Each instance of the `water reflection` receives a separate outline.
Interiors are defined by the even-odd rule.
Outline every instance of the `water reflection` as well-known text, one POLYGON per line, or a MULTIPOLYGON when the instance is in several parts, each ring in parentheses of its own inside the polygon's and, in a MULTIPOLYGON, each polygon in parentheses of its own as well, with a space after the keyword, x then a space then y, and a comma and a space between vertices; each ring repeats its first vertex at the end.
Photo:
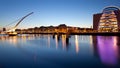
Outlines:
POLYGON ((12 36, 4 35, 0 36, 0 42, 4 42, 14 45, 16 45, 20 42, 18 41, 26 42, 28 40, 33 40, 38 38, 42 36, 38 34, 39 35, 31 34, 23 34, 21 35, 16 36, 12 36))
POLYGON ((48 46, 50 49, 50 35, 48 35, 48 46))
POLYGON ((57 50, 60 43, 60 47, 62 42, 62 49, 68 48, 69 44, 70 44, 69 40, 69 36, 67 35, 59 35, 55 34, 57 35, 53 35, 53 40, 55 36, 55 38, 56 48, 57 50))
POLYGON ((56 44, 56 50, 58 47, 58 42, 59 38, 56 34, 55 36, 55 40, 56 44))
MULTIPOLYGON (((88 60, 93 60, 97 57, 97 62, 99 62, 106 65, 115 65, 119 64, 120 56, 120 46, 119 48, 120 42, 120 37, 116 36, 96 36, 78 35, 50 35, 32 34, 25 34, 16 36, 11 36, 3 35, 5 36, 0 36, 0 44, 11 45, 17 46, 21 53, 25 55, 32 56, 32 58, 36 63, 40 58, 42 56, 46 58, 50 58, 49 61, 51 58, 53 56, 49 54, 57 55, 57 51, 61 51, 62 55, 64 55, 64 57, 63 56, 57 57, 64 60, 67 60, 63 58, 66 58, 68 59, 69 57, 73 59, 73 61, 81 60, 77 62, 79 62, 83 60, 86 62, 86 56, 88 60), (94 59, 91 59, 91 54, 92 56, 94 59), (67 51, 67 55, 66 53, 67 51), (52 52, 49 52, 50 51, 52 52), (47 54, 44 54, 45 53, 47 54)), ((13 53, 12 50, 17 50, 18 49, 13 48, 11 48, 11 53, 13 53)), ((8 47, 8 51, 10 48, 8 47)), ((2 48, 0 49, 1 51, 2 49, 2 48)), ((7 49, 6 47, 5 49, 7 49)), ((4 49, 3 51, 5 51, 4 49)), ((95 61, 96 63, 96 60, 95 61)))
POLYGON ((75 40, 76 52, 77 54, 79 51, 79 46, 78 39, 78 35, 75 35, 75 40))
POLYGON ((65 48, 66 44, 66 35, 62 35, 62 44, 63 50, 65 48))
MULTIPOLYGON (((54 35, 51 35, 47 34, 49 35, 35 34, 21 34, 23 35, 14 36, 10 36, 4 35, 6 36, 0 36, 0 41, 6 42, 4 41, 6 41, 11 44, 13 45, 17 45, 16 46, 20 43, 18 42, 27 43, 29 42, 26 41, 30 40, 34 40, 33 41, 39 39, 37 40, 41 40, 40 43, 40 44, 44 43, 45 44, 40 46, 47 46, 49 49, 52 45, 53 48, 55 46, 56 49, 61 48, 64 50, 68 50, 69 48, 74 49, 70 47, 72 46, 71 45, 73 46, 74 44, 75 50, 74 48, 75 52, 78 53, 79 51, 81 42, 82 43, 88 43, 92 44, 91 41, 92 41, 92 37, 90 36, 82 36, 76 35, 72 36, 72 39, 70 35, 62 34, 64 35, 56 35, 58 34, 54 35), (54 43, 55 41, 55 45, 54 43)), ((34 43, 36 46, 38 42, 36 43, 37 42, 32 42, 32 41, 30 43, 34 43)))
POLYGON ((118 64, 118 47, 117 43, 119 42, 118 38, 120 37, 114 36, 97 36, 96 38, 95 36, 93 40, 94 42, 93 41, 94 45, 95 48, 94 48, 97 53, 99 58, 100 58, 101 62, 107 65, 114 65, 118 64))

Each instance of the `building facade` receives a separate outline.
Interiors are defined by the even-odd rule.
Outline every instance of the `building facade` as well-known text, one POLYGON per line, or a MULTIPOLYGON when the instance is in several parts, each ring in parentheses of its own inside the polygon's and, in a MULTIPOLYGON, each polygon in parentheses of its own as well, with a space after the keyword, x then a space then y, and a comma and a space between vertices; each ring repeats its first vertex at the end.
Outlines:
POLYGON ((120 28, 120 9, 119 8, 114 6, 109 6, 111 7, 107 7, 103 9, 102 13, 94 14, 93 17, 93 29, 98 31, 99 32, 118 32, 120 28))

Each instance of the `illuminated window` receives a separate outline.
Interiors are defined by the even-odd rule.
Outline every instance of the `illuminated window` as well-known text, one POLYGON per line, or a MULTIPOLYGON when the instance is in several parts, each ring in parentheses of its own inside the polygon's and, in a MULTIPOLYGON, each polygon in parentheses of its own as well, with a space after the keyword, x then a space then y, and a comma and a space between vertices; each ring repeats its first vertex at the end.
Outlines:
POLYGON ((114 11, 119 10, 118 8, 114 7, 108 7, 104 9, 103 12, 103 13, 100 19, 98 29, 99 32, 118 32, 118 24, 116 16, 114 11))

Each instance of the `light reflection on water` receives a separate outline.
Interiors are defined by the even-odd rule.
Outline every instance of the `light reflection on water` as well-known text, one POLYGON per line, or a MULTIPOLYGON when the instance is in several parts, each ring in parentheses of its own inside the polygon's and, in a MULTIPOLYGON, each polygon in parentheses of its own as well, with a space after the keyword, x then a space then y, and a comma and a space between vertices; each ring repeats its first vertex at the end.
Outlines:
POLYGON ((117 41, 117 37, 114 36, 114 37, 109 36, 109 37, 98 36, 97 38, 98 44, 97 44, 100 57, 101 61, 105 64, 113 65, 117 64, 118 60, 117 56, 118 56, 117 42, 120 42, 118 41, 117 41))
POLYGON ((22 35, 14 36, 10 36, 4 35, 0 36, 0 65, 7 67, 17 67, 18 65, 18 68, 20 63, 21 65, 21 67, 32 67, 30 66, 37 67, 88 67, 105 67, 105 68, 110 66, 119 67, 120 61, 119 62, 120 53, 119 55, 120 50, 119 47, 119 43, 120 37, 116 36, 100 36, 82 35, 73 35, 69 36, 65 35, 50 35, 30 34, 24 34, 22 35), (13 65, 14 62, 17 65, 15 66, 13 65), (24 59, 24 61, 20 61, 23 59, 24 59), (8 60, 12 60, 13 61, 8 61, 8 60))

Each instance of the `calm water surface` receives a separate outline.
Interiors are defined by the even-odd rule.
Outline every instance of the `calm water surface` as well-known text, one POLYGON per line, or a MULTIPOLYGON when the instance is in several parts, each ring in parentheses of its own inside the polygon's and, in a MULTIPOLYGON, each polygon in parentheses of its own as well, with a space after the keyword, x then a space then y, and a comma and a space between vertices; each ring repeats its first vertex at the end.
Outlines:
POLYGON ((120 68, 120 37, 116 36, 100 36, 82 35, 71 35, 67 40, 66 37, 68 36, 64 35, 59 36, 55 35, 56 36, 48 35, 42 35, 36 34, 38 35, 26 35, 12 36, 0 35, 0 68, 81 68, 92 68, 120 68))

